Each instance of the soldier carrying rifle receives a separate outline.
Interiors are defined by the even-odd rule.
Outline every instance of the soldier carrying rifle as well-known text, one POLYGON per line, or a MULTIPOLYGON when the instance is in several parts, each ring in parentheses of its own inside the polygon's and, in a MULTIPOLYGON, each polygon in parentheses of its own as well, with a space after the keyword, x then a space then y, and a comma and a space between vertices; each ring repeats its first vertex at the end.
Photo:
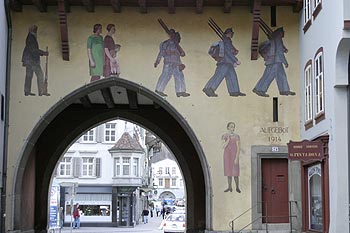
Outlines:
POLYGON ((270 96, 266 93, 272 81, 276 78, 276 80, 280 95, 286 95, 284 96, 293 95, 297 94, 295 92, 291 91, 288 83, 286 73, 283 66, 284 63, 285 68, 288 68, 288 63, 284 54, 288 52, 288 49, 284 46, 282 38, 284 37, 284 31, 282 27, 277 29, 273 31, 262 19, 259 20, 259 26, 269 39, 263 42, 259 47, 259 52, 264 59, 266 68, 263 74, 252 91, 259 96, 266 97, 270 96))
POLYGON ((234 33, 232 28, 228 28, 224 31, 215 23, 213 19, 209 18, 208 24, 214 32, 218 35, 221 40, 217 42, 213 43, 208 52, 217 62, 217 66, 214 74, 204 87, 203 91, 207 96, 212 97, 217 97, 216 90, 224 78, 226 79, 227 87, 229 95, 234 97, 243 96, 247 95, 241 92, 240 91, 237 76, 235 69, 240 63, 236 56, 238 54, 238 50, 233 46, 231 38, 232 38, 234 33))
POLYGON ((163 56, 164 62, 163 69, 157 83, 155 92, 159 94, 160 96, 164 97, 168 96, 164 92, 165 87, 170 80, 174 75, 175 87, 177 97, 187 97, 191 95, 185 91, 186 89, 184 77, 183 70, 185 66, 181 61, 180 56, 182 57, 186 56, 184 51, 179 44, 181 40, 180 33, 175 31, 174 29, 169 29, 161 19, 158 19, 158 21, 169 36, 169 39, 164 41, 160 44, 160 50, 154 65, 155 69, 160 62, 160 61, 163 56))

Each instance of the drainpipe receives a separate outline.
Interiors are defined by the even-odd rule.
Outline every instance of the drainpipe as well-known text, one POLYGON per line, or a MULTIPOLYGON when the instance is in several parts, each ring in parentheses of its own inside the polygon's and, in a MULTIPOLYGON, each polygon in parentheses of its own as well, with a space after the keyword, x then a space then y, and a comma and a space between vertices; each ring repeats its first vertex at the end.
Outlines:
POLYGON ((8 34, 7 37, 7 60, 6 65, 5 96, 5 116, 4 121, 5 119, 4 138, 4 148, 2 152, 3 154, 3 173, 1 178, 2 180, 3 186, 1 190, 1 204, 0 215, 1 213, 0 220, 0 232, 5 233, 6 211, 6 192, 7 170, 7 159, 8 151, 7 147, 8 143, 8 137, 9 115, 9 101, 10 93, 9 95, 10 89, 10 71, 11 49, 12 26, 10 11, 10 4, 9 0, 5 0, 4 3, 7 25, 8 34))
POLYGON ((350 189, 349 191, 350 187, 350 135, 350 105, 349 107, 350 101, 350 52, 349 50, 348 68, 348 76, 347 95, 347 120, 348 128, 347 132, 348 146, 348 186, 349 204, 348 202, 349 207, 349 211, 348 215, 349 221, 349 230, 350 228, 350 189))

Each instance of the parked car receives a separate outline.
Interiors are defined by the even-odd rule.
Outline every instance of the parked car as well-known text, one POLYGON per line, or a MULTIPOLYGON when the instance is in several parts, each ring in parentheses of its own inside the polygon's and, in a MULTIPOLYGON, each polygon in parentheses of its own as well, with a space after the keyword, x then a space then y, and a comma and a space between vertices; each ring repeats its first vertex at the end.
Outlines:
POLYGON ((164 233, 184 233, 186 229, 186 222, 185 214, 181 214, 171 213, 173 214, 169 214, 163 222, 163 229, 164 233))

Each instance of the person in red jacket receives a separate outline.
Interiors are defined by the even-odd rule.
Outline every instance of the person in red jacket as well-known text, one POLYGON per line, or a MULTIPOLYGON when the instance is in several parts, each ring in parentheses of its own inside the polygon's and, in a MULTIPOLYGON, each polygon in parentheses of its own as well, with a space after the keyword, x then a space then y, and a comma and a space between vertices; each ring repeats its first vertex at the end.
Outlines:
POLYGON ((73 214, 74 221, 73 224, 73 229, 77 228, 78 230, 80 227, 80 214, 79 205, 77 202, 75 206, 74 205, 73 214))

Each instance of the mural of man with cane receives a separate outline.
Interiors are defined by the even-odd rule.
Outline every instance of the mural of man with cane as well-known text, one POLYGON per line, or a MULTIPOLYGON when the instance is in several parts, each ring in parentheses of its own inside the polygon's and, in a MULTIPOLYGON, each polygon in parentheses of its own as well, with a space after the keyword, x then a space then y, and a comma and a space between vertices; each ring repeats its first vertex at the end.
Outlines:
MULTIPOLYGON (((47 91, 47 86, 45 89, 44 82, 44 75, 40 63, 40 56, 45 56, 48 58, 49 53, 48 51, 44 51, 39 49, 37 38, 37 33, 38 27, 37 25, 33 25, 29 27, 29 31, 26 40, 25 46, 22 57, 22 62, 24 67, 26 67, 26 72, 24 88, 24 92, 25 96, 35 96, 35 94, 31 92, 31 85, 34 72, 37 77, 38 93, 39 96, 51 96, 47 91)), ((47 68, 46 69, 46 74, 45 81, 47 85, 47 68)), ((48 60, 46 58, 46 68, 48 64, 48 60)))

